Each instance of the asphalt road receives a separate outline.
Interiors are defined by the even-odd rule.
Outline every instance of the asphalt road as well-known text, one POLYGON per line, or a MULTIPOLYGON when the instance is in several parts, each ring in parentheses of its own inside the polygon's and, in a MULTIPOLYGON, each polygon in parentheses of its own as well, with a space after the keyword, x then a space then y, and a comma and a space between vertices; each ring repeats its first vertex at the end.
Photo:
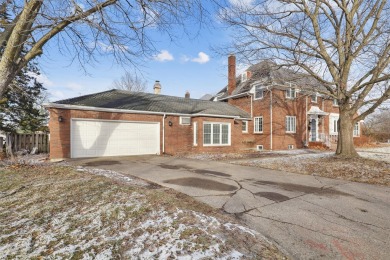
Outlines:
POLYGON ((283 172, 251 167, 233 165, 221 162, 213 162, 157 156, 140 156, 138 157, 117 157, 71 160, 72 164, 113 170, 129 175, 133 175, 179 191, 230 214, 234 214, 245 222, 250 227, 256 230, 272 241, 285 253, 294 259, 390 259, 390 188, 385 187, 283 172))

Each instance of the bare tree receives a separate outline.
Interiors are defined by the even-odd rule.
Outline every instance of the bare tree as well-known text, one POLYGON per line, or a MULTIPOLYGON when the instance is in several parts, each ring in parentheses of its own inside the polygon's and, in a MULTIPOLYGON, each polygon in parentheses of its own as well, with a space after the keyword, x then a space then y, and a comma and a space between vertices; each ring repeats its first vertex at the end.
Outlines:
POLYGON ((378 141, 386 141, 390 139, 390 109, 388 108, 383 108, 369 116, 366 121, 365 124, 367 135, 369 135, 373 137, 378 141))
POLYGON ((204 13, 203 6, 197 1, 184 0, 170 1, 124 0, 18 0, 13 1, 2 1, 1 10, 8 13, 13 20, 9 22, 2 21, 0 28, 0 48, 1 53, 0 68, 0 98, 17 73, 31 60, 49 50, 46 46, 56 47, 67 56, 79 61, 81 65, 95 61, 95 56, 113 55, 118 62, 127 62, 137 66, 143 57, 149 56, 155 52, 153 44, 155 39, 151 38, 150 32, 160 32, 174 40, 176 26, 183 25, 185 20, 196 20, 197 24, 201 24, 204 13), (27 50, 26 54, 21 52, 27 50))
POLYGON ((218 1, 220 6, 220 18, 233 29, 234 40, 233 47, 229 52, 235 51, 248 61, 257 61, 261 59, 272 59, 282 66, 287 66, 299 72, 303 72, 310 75, 317 82, 316 86, 312 86, 315 90, 337 100, 339 105, 340 123, 339 139, 336 154, 341 156, 350 157, 358 156, 353 145, 353 128, 355 123, 363 119, 390 97, 390 89, 389 85, 390 75, 390 24, 387 20, 390 16, 389 5, 387 1, 343 0, 265 0, 243 1, 238 0, 223 4, 218 1))
POLYGON ((145 79, 141 78, 139 75, 135 74, 131 74, 131 73, 126 71, 124 75, 123 75, 118 79, 113 82, 113 84, 114 88, 134 92, 145 92, 147 87, 147 83, 145 79))

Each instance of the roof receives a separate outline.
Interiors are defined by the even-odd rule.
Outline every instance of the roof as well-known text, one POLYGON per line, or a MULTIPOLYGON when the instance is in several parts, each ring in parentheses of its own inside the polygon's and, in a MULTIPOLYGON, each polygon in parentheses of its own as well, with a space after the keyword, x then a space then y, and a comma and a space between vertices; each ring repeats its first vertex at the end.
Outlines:
MULTIPOLYGON (((290 69, 282 67, 271 61, 263 61, 259 63, 251 66, 245 71, 249 71, 251 73, 251 77, 242 83, 241 75, 236 78, 236 87, 231 95, 238 95, 250 91, 250 90, 254 82, 260 82, 265 85, 270 85, 275 84, 288 86, 290 83, 304 89, 308 89, 313 90, 313 88, 318 88, 322 86, 322 84, 310 75, 302 73, 298 73, 290 69)), ((228 96, 227 91, 227 85, 222 90, 218 92, 216 96, 220 99, 224 98, 228 96)))
POLYGON ((244 111, 236 107, 224 102, 217 102, 171 96, 166 95, 154 94, 113 89, 108 91, 57 101, 52 104, 55 104, 92 107, 99 108, 116 109, 142 111, 168 113, 189 114, 194 115, 198 114, 207 115, 215 115, 236 117, 245 118, 250 118, 250 115, 244 111))

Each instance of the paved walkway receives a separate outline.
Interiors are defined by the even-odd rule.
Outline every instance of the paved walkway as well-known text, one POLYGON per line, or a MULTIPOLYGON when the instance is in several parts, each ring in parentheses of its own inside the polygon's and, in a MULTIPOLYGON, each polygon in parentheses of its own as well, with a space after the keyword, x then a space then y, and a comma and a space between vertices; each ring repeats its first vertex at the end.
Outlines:
POLYGON ((115 157, 95 159, 71 160, 72 164, 90 167, 108 169, 139 177, 182 192, 214 207, 219 208, 230 214, 234 214, 279 246, 285 253, 296 259, 390 259, 390 188, 311 176, 288 173, 257 168, 234 165, 221 162, 213 162, 157 156, 141 156, 139 157, 115 157))

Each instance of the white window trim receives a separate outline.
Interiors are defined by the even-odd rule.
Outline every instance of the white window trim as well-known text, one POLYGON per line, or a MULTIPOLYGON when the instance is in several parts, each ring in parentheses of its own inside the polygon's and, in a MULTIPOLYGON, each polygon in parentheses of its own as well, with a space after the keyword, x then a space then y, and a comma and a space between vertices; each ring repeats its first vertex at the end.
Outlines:
POLYGON ((337 99, 333 99, 332 104, 334 107, 339 107, 338 100, 337 99))
POLYGON ((318 103, 318 97, 317 93, 315 93, 311 95, 311 102, 314 103, 318 103), (315 96, 315 100, 313 100, 313 96, 315 96))
POLYGON ((191 117, 186 117, 180 116, 180 125, 191 125, 191 121, 191 117), (189 118, 190 123, 189 121, 189 123, 183 123, 183 119, 182 121, 183 118, 189 118))
POLYGON ((246 71, 242 73, 241 76, 241 80, 242 82, 246 82, 247 80, 247 71, 246 71))
POLYGON ((253 87, 254 91, 254 100, 256 100, 263 99, 264 95, 264 89, 260 86, 262 85, 256 85, 253 87), (256 87, 260 87, 262 91, 262 93, 261 97, 256 97, 256 87))
POLYGON ((203 141, 203 146, 207 147, 208 146, 231 146, 231 125, 230 123, 222 122, 203 122, 203 131, 202 138, 203 136, 202 143, 203 141), (220 142, 222 142, 222 125, 227 125, 228 127, 228 144, 213 144, 213 125, 215 124, 219 124, 221 125, 220 130, 221 131, 220 142), (210 138, 211 144, 205 144, 204 141, 204 125, 207 124, 211 124, 211 140, 210 138))
POLYGON ((290 144, 288 146, 288 150, 293 150, 294 149, 294 145, 290 144))
POLYGON ((242 130, 243 133, 248 133, 248 121, 242 121, 242 123, 245 123, 245 130, 242 130))
POLYGON ((295 99, 297 95, 297 89, 293 88, 294 87, 292 87, 288 88, 285 92, 285 95, 286 99, 295 99), (293 89, 294 89, 294 96, 292 97, 288 95, 288 93, 291 94, 291 93, 293 89))
POLYGON ((256 145, 256 150, 259 151, 263 151, 264 149, 263 145, 256 145))
POLYGON ((197 122, 194 122, 193 125, 193 145, 195 146, 199 145, 197 143, 197 132, 198 128, 197 126, 197 122))
POLYGON ((360 137, 360 123, 358 122, 354 125, 353 132, 353 137, 360 137), (355 131, 355 127, 357 124, 357 133, 358 133, 356 136, 355 131))
POLYGON ((286 124, 285 130, 286 128, 286 133, 296 133, 296 129, 297 123, 296 116, 286 116, 285 120, 286 124), (293 118, 294 118, 295 123, 294 125, 294 129, 295 127, 294 131, 287 131, 287 119, 288 117, 293 118))
POLYGON ((336 135, 338 134, 338 130, 336 129, 334 129, 334 121, 338 121, 339 117, 339 114, 334 113, 330 113, 329 118, 329 133, 332 135, 336 135))
POLYGON ((254 132, 255 134, 259 134, 263 133, 264 127, 264 121, 263 116, 259 116, 261 117, 255 117, 253 118, 254 126, 254 132), (257 118, 261 118, 262 125, 261 129, 262 127, 262 131, 256 131, 256 120, 257 118))

